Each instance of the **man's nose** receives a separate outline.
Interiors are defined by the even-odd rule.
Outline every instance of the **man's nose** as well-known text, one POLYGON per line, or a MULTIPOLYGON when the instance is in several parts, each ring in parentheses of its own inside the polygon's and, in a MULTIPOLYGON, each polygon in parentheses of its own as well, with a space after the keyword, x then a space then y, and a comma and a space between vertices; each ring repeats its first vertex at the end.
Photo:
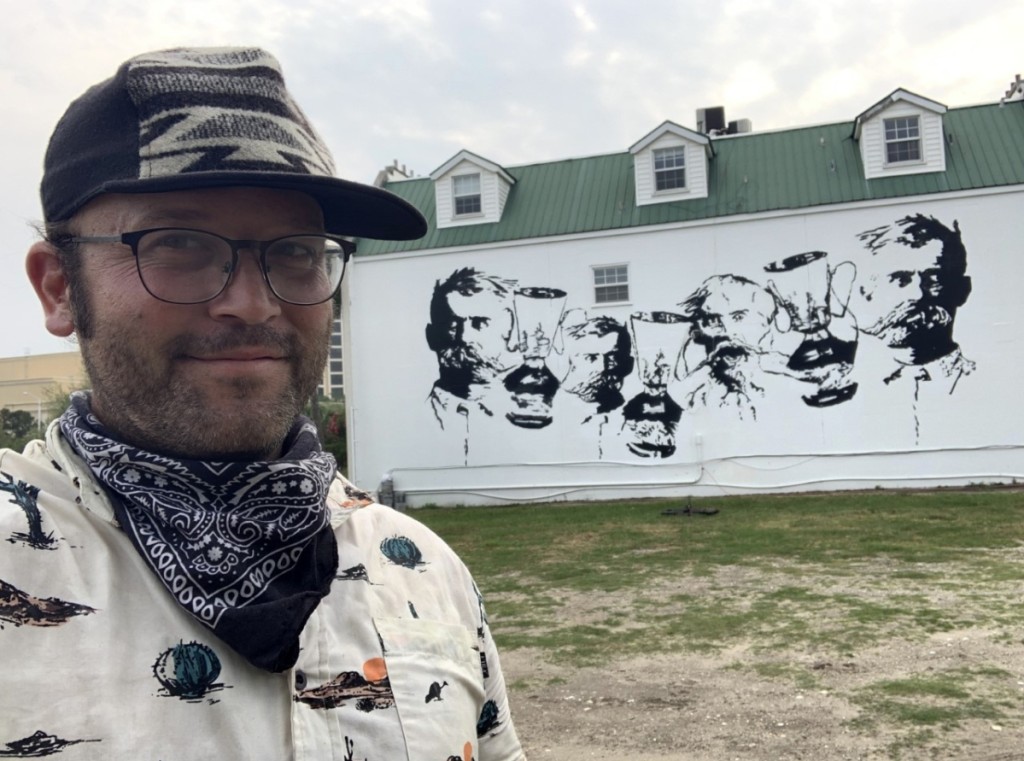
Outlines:
POLYGON ((210 302, 210 315, 220 319, 236 319, 247 324, 258 324, 272 319, 281 313, 281 303, 270 289, 261 267, 258 251, 253 249, 239 249, 235 266, 229 277, 229 282, 219 296, 210 302))
POLYGON ((919 285, 922 295, 933 297, 937 296, 941 290, 941 285, 938 273, 930 272, 921 272, 919 278, 919 285))

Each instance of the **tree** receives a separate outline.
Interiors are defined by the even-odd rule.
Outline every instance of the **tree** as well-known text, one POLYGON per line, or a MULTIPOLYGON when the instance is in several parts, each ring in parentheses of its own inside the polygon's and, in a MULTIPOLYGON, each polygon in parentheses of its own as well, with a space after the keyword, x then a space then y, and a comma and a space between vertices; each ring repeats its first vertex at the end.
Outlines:
POLYGON ((0 410, 0 428, 6 434, 16 439, 24 438, 37 424, 36 420, 32 414, 26 411, 22 410, 13 411, 5 407, 0 410))
POLYGON ((345 409, 344 402, 332 401, 320 399, 315 406, 311 404, 307 410, 317 426, 320 435, 324 450, 331 453, 338 462, 339 471, 343 474, 347 474, 347 446, 345 409))
POLYGON ((30 432, 34 433, 35 419, 30 413, 23 411, 13 411, 4 407, 0 412, 0 448, 8 448, 20 452, 32 437, 30 432))
POLYGON ((70 398, 73 391, 67 390, 64 386, 58 385, 46 389, 43 394, 46 402, 43 412, 44 414, 44 424, 48 424, 51 421, 61 416, 70 405, 70 398))

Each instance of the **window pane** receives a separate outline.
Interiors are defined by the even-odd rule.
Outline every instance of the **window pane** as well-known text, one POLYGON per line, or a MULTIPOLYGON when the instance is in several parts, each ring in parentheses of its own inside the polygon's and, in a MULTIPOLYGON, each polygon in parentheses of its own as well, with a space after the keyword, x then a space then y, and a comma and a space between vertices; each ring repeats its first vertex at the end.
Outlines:
POLYGON ((476 213, 481 212, 481 200, 479 195, 474 196, 455 197, 455 211, 456 215, 476 213))
POLYGON ((656 190, 660 191, 672 189, 685 188, 686 184, 685 173, 685 149, 682 145, 668 148, 658 149, 653 150, 656 190))
POLYGON ((888 163, 907 161, 919 161, 921 158, 919 141, 902 141, 887 144, 886 149, 887 156, 886 159, 888 163))
POLYGON ((594 272, 596 285, 602 285, 620 283, 627 283, 627 270, 626 266, 616 266, 610 267, 595 268, 594 272))
POLYGON ((685 148, 678 146, 674 147, 654 150, 654 164, 656 170, 676 168, 685 166, 685 148))
POLYGON ((914 116, 896 117, 883 120, 886 145, 886 163, 894 163, 921 160, 920 127, 919 117, 914 116))
POLYGON ((478 172, 474 174, 460 175, 453 177, 453 185, 455 196, 476 194, 480 194, 480 176, 478 172))
POLYGON ((656 190, 665 190, 685 187, 685 169, 675 169, 673 170, 656 172, 656 190))
POLYGON ((629 301, 628 276, 628 265, 616 265, 607 267, 594 267, 595 303, 629 301))
POLYGON ((455 215, 474 214, 480 213, 482 209, 480 185, 480 173, 453 176, 453 188, 455 215))
POLYGON ((595 289, 595 303, 601 303, 627 301, 629 297, 628 285, 617 285, 615 286, 600 286, 595 289))
POLYGON ((915 116, 911 117, 900 117, 884 120, 884 124, 886 140, 903 140, 919 137, 919 118, 915 116))

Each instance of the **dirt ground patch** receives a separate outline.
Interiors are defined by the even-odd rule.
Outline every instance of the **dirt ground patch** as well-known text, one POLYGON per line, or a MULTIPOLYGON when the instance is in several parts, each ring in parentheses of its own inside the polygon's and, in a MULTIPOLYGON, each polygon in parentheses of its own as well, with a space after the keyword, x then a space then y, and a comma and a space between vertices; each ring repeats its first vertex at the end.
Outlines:
MULTIPOLYGON (((942 759, 1005 761, 1024 759, 1024 633, 1008 624, 984 628, 968 625, 931 634, 905 631, 851 652, 801 641, 764 648, 762 638, 737 636, 714 652, 669 651, 612 658, 600 667, 576 667, 552 661, 548 653, 524 648, 504 651, 502 660, 518 732, 531 759, 567 761, 637 759, 656 761, 732 761, 942 759), (892 685, 925 688, 907 695, 882 689, 892 685)), ((900 595, 915 594, 934 610, 955 611, 957 621, 972 621, 972 612, 996 605, 1019 607, 1022 594, 1019 582, 993 582, 973 591, 966 585, 886 580, 892 570, 881 563, 847 579, 813 578, 811 568, 801 575, 802 583, 826 592, 882 598, 893 584, 900 595)), ((696 580, 710 595, 727 587, 731 596, 758 595, 793 578, 791 569, 784 575, 726 568, 714 579, 696 580)), ((614 596, 561 594, 560 612, 569 623, 594 621, 595 611, 606 610, 614 596)), ((618 599, 619 606, 636 604, 636 600, 618 599)), ((660 590, 646 591, 657 599, 660 590)))

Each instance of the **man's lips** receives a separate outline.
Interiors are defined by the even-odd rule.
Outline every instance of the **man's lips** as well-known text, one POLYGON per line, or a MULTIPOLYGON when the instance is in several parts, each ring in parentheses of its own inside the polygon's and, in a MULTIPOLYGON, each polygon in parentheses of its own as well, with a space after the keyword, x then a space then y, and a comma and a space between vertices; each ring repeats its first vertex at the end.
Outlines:
POLYGON ((202 375, 213 377, 260 377, 280 374, 288 368, 287 356, 274 351, 262 350, 233 350, 206 355, 185 355, 183 359, 186 365, 194 368, 202 375))
POLYGON ((284 356, 272 350, 262 349, 238 349, 230 351, 207 355, 187 355, 185 358, 202 362, 249 362, 266 360, 273 361, 285 359, 284 356))

